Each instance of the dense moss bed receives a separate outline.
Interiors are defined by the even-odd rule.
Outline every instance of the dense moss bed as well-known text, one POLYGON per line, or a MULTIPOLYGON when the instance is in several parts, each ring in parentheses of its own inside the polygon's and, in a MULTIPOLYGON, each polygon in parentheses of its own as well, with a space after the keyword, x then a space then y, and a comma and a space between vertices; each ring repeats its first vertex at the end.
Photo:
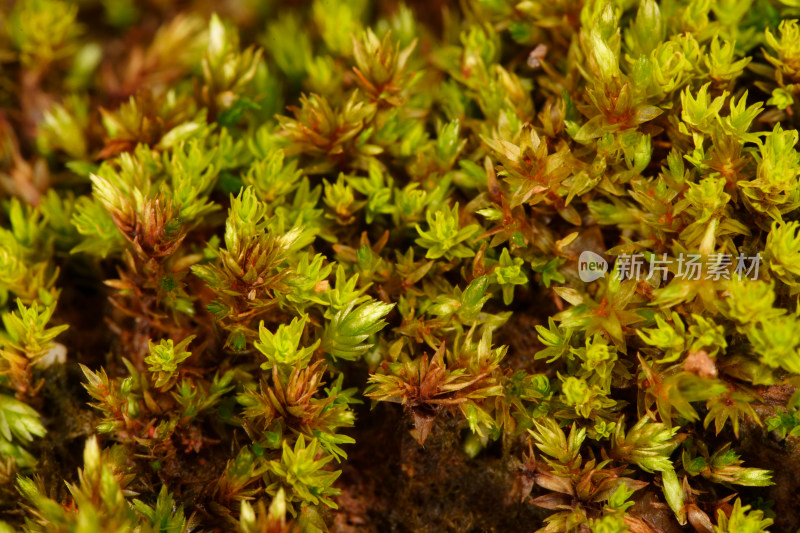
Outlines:
POLYGON ((800 133, 800 3, 796 0, 508 0, 414 1, 322 0, 8 0, 0 12, 0 532, 440 532, 749 533, 797 530, 800 524, 798 441, 800 437, 800 133))

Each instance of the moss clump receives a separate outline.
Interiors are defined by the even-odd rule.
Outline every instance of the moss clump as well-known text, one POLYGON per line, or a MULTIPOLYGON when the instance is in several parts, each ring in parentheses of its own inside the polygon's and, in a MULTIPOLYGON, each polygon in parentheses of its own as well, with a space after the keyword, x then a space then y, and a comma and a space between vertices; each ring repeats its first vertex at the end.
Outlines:
POLYGON ((800 405, 800 158, 796 120, 800 113, 800 12, 791 0, 597 0, 418 2, 331 0, 286 3, 245 1, 16 0, 0 14, 0 515, 0 531, 596 531, 758 531, 795 529, 800 405))

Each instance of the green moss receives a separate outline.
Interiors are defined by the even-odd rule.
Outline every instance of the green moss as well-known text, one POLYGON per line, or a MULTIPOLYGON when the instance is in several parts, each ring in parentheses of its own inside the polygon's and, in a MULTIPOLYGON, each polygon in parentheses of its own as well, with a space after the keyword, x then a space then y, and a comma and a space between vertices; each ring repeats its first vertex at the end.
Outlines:
POLYGON ((460 3, 329 0, 302 2, 144 2, 20 0, 0 16, 0 512, 0 531, 348 531, 619 531, 686 526, 722 532, 798 529, 793 497, 799 486, 781 473, 800 465, 798 446, 800 215, 799 133, 800 46, 797 2, 788 0, 466 0, 460 3))

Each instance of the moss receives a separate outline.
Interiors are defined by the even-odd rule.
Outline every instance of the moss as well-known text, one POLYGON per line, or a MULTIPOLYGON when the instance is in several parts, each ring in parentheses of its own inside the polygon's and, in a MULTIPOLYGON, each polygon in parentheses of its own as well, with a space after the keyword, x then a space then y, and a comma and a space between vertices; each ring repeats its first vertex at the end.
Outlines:
POLYGON ((800 52, 797 3, 787 0, 599 0, 418 2, 318 0, 304 2, 17 0, 0 13, 0 504, 1 531, 543 531, 756 531, 797 529, 795 482, 787 465, 796 465, 800 422, 800 311, 798 307, 800 52))

